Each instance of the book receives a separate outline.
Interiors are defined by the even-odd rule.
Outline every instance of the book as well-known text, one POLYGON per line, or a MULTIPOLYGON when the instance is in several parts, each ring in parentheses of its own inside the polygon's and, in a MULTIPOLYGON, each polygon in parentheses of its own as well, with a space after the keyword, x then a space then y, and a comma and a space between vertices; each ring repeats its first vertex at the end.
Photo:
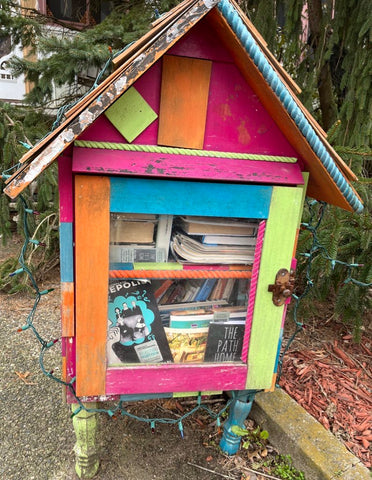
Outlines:
POLYGON ((145 245, 133 244, 129 245, 128 244, 124 245, 110 245, 109 252, 109 259, 110 263, 120 263, 127 264, 139 262, 165 262, 165 253, 164 249, 160 249, 156 248, 151 245, 145 245))
POLYGON ((248 303, 248 299, 249 291, 251 280, 249 279, 239 279, 238 282, 236 299, 235 301, 236 305, 245 305, 248 303))
POLYGON ((247 312, 247 306, 246 304, 244 305, 237 305, 219 306, 215 306, 211 307, 211 310, 216 313, 222 313, 220 312, 228 313, 229 315, 229 319, 243 319, 245 320, 247 312))
POLYGON ((245 326, 245 320, 230 320, 228 321, 214 321, 209 324, 209 327, 207 341, 204 358, 204 362, 212 362, 216 363, 221 362, 236 362, 241 361, 241 354, 242 350, 245 326))
POLYGON ((168 215, 163 214, 159 215, 157 227, 156 232, 156 248, 164 249, 165 261, 169 260, 168 259, 169 251, 169 246, 172 230, 173 219, 173 215, 168 215))
POLYGON ((212 291, 215 284, 216 284, 217 280, 216 278, 207 278, 202 284, 194 299, 194 301, 198 302, 202 301, 206 301, 209 297, 212 291))
POLYGON ((222 234, 231 235, 255 235, 257 231, 258 223, 254 221, 245 219, 240 219, 219 217, 184 216, 186 217, 179 217, 179 223, 185 232, 190 235, 222 234))
POLYGON ((154 295, 157 301, 158 303, 162 297, 170 287, 173 283, 173 280, 169 279, 165 279, 161 284, 154 292, 154 295))
POLYGON ((215 285, 214 289, 213 289, 209 298, 211 300, 219 300, 223 299, 222 295, 228 279, 224 278, 220 278, 215 285))
POLYGON ((108 366, 116 366, 129 363, 163 363, 172 362, 172 356, 157 306, 150 280, 140 280, 132 279, 118 280, 109 281, 107 354, 108 366))
POLYGON ((221 263, 234 264, 246 264, 253 263, 254 255, 254 246, 212 245, 205 245, 195 239, 181 233, 176 233, 173 235, 170 246, 173 255, 178 262, 182 263, 186 262, 206 264, 217 264, 221 263))
POLYGON ((232 296, 234 288, 236 282, 234 278, 230 278, 226 280, 228 281, 227 282, 221 294, 221 298, 227 300, 231 304, 232 296))
POLYGON ((203 235, 202 238, 202 243, 209 245, 235 245, 256 246, 256 236, 230 235, 203 235))
POLYGON ((201 316, 200 318, 189 316, 178 318, 176 317, 172 319, 172 315, 170 319, 169 327, 177 329, 191 329, 208 328, 210 323, 213 318, 213 314, 211 319, 205 316, 201 316))
POLYGON ((157 220, 155 215, 145 214, 117 213, 112 213, 110 220, 110 243, 122 244, 123 243, 129 243, 144 244, 153 242, 155 225, 157 220))
POLYGON ((170 313, 170 321, 169 326, 172 328, 182 329, 193 328, 208 328, 209 324, 214 318, 214 314, 212 311, 208 311, 204 309, 194 309, 196 310, 172 311, 170 313))
POLYGON ((184 302, 193 302, 195 299, 195 297, 200 289, 203 282, 203 280, 199 279, 189 279, 184 282, 185 288, 185 293, 184 297, 179 301, 184 302))
POLYGON ((196 328, 178 329, 165 327, 166 336, 173 356, 173 361, 176 363, 200 363, 204 361, 204 356, 208 332, 208 328, 196 328))
POLYGON ((177 281, 171 286, 160 302, 161 304, 168 303, 168 304, 177 303, 182 301, 185 295, 186 291, 185 286, 185 282, 183 281, 177 281))
POLYGON ((209 301, 197 302, 173 303, 175 304, 162 303, 158 305, 159 312, 169 312, 173 310, 180 309, 178 310, 186 309, 190 309, 204 307, 208 307, 226 305, 229 303, 225 300, 207 300, 209 301))

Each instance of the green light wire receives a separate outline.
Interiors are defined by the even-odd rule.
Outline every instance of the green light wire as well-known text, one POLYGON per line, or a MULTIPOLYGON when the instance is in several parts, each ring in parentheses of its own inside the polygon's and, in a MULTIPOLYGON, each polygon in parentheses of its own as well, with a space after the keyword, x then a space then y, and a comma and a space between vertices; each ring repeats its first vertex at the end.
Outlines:
MULTIPOLYGON (((57 340, 46 341, 41 336, 33 323, 36 311, 42 296, 53 290, 40 290, 35 279, 27 265, 25 259, 26 250, 31 240, 27 218, 27 215, 38 213, 27 207, 24 197, 20 196, 24 211, 23 217, 24 241, 19 258, 20 269, 10 275, 26 273, 35 291, 35 298, 33 306, 27 317, 25 325, 18 331, 31 330, 41 345, 39 360, 40 369, 45 376, 66 387, 70 392, 78 407, 71 416, 77 415, 82 410, 91 413, 104 413, 112 417, 119 413, 123 416, 149 424, 153 430, 156 424, 178 424, 181 435, 183 435, 183 429, 182 422, 199 410, 205 410, 210 417, 215 419, 218 428, 220 424, 220 417, 239 396, 237 392, 232 391, 232 397, 227 401, 225 406, 217 413, 201 403, 201 393, 199 392, 196 406, 177 419, 167 418, 152 418, 140 417, 129 412, 123 407, 125 401, 121 400, 111 408, 89 408, 76 394, 74 386, 76 379, 74 378, 67 382, 54 375, 54 371, 49 371, 45 368, 44 359, 45 354, 56 344, 57 340)), ((277 381, 279 381, 282 371, 283 357, 288 350, 295 337, 303 329, 303 323, 298 320, 298 309, 300 302, 308 293, 313 286, 311 275, 312 259, 320 252, 328 260, 348 267, 348 275, 343 284, 352 283, 362 287, 368 287, 372 284, 367 284, 358 281, 351 276, 352 269, 361 265, 355 264, 348 264, 331 258, 324 246, 319 243, 316 233, 324 215, 326 204, 322 203, 317 220, 315 221, 314 203, 307 200, 311 217, 307 224, 302 224, 303 227, 312 232, 313 242, 309 252, 302 255, 308 258, 306 273, 307 284, 304 291, 300 296, 292 295, 295 300, 294 317, 296 328, 294 333, 288 341, 286 346, 280 355, 278 363, 278 372, 277 381)))
POLYGON ((368 288, 372 286, 372 283, 364 283, 359 281, 352 277, 352 270, 363 265, 353 263, 349 263, 334 259, 330 256, 326 248, 320 242, 317 235, 317 232, 322 222, 326 209, 327 203, 306 199, 310 215, 309 222, 301 224, 302 228, 311 232, 312 236, 312 244, 308 252, 298 254, 307 258, 306 275, 306 285, 303 292, 299 297, 292 293, 292 297, 295 301, 293 312, 293 317, 295 324, 295 330, 288 340, 286 345, 280 354, 278 364, 277 378, 276 381, 278 387, 282 373, 283 363, 283 359, 295 338, 304 328, 304 323, 298 320, 298 309, 303 298, 307 296, 314 285, 312 279, 312 262, 319 254, 326 260, 331 262, 332 268, 337 264, 341 265, 347 268, 347 276, 342 285, 352 283, 360 287, 368 288), (316 213, 314 207, 318 202, 320 206, 317 219, 315 219, 316 213))

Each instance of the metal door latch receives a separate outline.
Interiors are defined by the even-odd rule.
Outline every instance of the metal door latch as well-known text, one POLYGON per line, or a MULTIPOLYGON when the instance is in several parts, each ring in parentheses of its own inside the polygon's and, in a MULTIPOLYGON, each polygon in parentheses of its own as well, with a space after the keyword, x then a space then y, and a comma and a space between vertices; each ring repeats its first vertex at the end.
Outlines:
POLYGON ((272 298, 274 305, 279 306, 283 305, 287 299, 292 295, 294 288, 295 279, 294 274, 294 270, 289 271, 283 268, 278 271, 275 279, 275 283, 268 286, 268 291, 273 293, 272 298))

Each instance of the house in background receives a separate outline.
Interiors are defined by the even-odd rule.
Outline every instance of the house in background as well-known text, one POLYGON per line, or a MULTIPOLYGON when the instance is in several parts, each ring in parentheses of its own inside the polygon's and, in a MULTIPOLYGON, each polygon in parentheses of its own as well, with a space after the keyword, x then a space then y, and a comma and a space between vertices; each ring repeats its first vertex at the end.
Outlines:
POLYGON ((7 67, 7 63, 13 55, 21 57, 23 56, 23 52, 21 48, 17 46, 13 51, 11 47, 11 38, 9 37, 0 40, 0 101, 6 101, 12 103, 21 103, 27 91, 27 86, 23 75, 17 78, 15 78, 7 67))
MULTIPOLYGON (((20 0, 20 5, 26 9, 35 9, 43 15, 49 16, 52 21, 45 26, 46 31, 46 35, 74 35, 73 31, 68 28, 69 25, 75 28, 91 26, 99 23, 112 11, 114 2, 110 1, 90 0, 20 0), (58 20, 58 25, 53 23, 53 19, 58 20), (62 25, 65 24, 66 28, 62 25)), ((10 36, 4 39, 0 39, 0 101, 16 104, 22 103, 25 95, 29 92, 32 87, 31 83, 26 80, 23 75, 17 78, 13 76, 11 72, 7 67, 7 62, 14 56, 31 60, 36 60, 36 56, 27 49, 17 45, 13 48, 10 36)), ((55 91, 55 98, 57 98, 59 92, 55 91)))

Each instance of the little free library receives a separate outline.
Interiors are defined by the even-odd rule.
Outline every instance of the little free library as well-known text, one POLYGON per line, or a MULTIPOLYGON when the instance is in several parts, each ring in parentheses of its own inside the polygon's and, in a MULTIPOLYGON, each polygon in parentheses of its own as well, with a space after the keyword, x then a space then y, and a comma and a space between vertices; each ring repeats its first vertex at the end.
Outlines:
POLYGON ((150 31, 113 60, 115 71, 67 112, 62 123, 20 159, 20 167, 7 181, 5 193, 13 199, 56 160, 59 169, 62 353, 63 380, 73 383, 75 395, 66 387, 66 398, 76 413, 74 420, 78 436, 77 472, 81 476, 94 476, 99 462, 88 437, 96 427, 92 417, 96 402, 178 395, 197 395, 227 391, 240 392, 231 405, 221 442, 222 450, 235 454, 240 443, 230 426, 244 422, 256 391, 273 389, 286 310, 294 288, 295 253, 305 195, 357 213, 363 209, 360 199, 351 184, 355 176, 327 142, 325 133, 296 97, 301 91, 269 51, 264 40, 233 0, 186 0, 154 22, 150 31))

